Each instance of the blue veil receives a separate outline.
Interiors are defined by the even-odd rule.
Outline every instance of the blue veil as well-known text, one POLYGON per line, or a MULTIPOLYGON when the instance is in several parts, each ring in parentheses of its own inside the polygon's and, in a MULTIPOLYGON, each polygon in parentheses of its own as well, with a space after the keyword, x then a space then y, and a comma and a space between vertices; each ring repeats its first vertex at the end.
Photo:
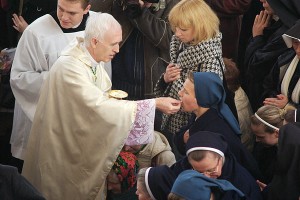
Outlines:
POLYGON ((194 77, 195 93, 198 105, 205 108, 212 108, 216 109, 220 117, 222 117, 230 126, 234 131, 237 135, 241 134, 239 125, 236 119, 228 106, 225 102, 226 95, 225 91, 223 87, 223 83, 219 76, 215 73, 211 72, 194 72, 194 77))

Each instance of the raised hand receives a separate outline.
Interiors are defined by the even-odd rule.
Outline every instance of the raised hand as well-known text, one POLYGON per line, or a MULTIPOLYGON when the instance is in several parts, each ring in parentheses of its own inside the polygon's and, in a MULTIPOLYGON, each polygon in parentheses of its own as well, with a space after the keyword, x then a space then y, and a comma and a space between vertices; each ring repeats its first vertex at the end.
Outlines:
POLYGON ((169 83, 180 78, 180 72, 181 70, 179 66, 173 63, 171 63, 167 66, 166 71, 164 75, 164 81, 167 83, 169 83))
POLYGON ((271 18, 272 15, 270 15, 266 12, 268 11, 261 11, 259 15, 256 15, 253 26, 252 31, 253 37, 260 35, 263 35, 263 31, 265 27, 269 26, 269 25, 271 18))
POLYGON ((28 24, 24 19, 22 16, 18 16, 17 14, 13 14, 13 18, 12 19, 14 24, 13 27, 18 31, 21 33, 25 30, 28 25, 28 24))

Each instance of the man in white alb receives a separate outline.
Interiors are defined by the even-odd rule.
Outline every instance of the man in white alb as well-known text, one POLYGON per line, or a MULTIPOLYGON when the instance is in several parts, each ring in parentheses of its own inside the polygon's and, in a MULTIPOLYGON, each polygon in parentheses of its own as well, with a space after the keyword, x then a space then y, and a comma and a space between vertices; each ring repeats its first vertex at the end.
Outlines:
POLYGON ((23 160, 32 123, 42 84, 46 78, 50 69, 61 53, 62 49, 66 47, 72 40, 78 36, 83 36, 87 17, 95 13, 90 11, 90 7, 89 0, 58 0, 57 5, 57 10, 43 16, 37 19, 26 28, 22 35, 18 44, 11 72, 11 86, 16 100, 14 114, 13 128, 11 138, 11 150, 13 157, 23 160))

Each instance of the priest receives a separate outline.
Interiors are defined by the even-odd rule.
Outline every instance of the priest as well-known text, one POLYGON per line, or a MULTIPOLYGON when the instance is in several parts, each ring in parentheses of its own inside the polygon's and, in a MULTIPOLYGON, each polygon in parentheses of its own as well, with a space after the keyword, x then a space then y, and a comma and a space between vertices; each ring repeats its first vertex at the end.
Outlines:
POLYGON ((124 144, 131 145, 150 143, 153 137, 155 108, 167 114, 174 114, 180 109, 180 101, 167 97, 135 101, 122 100, 110 98, 111 84, 110 78, 104 68, 103 62, 109 62, 119 50, 119 44, 122 40, 122 32, 120 24, 110 15, 105 13, 98 13, 89 17, 87 21, 84 38, 78 38, 65 50, 54 64, 42 88, 30 135, 24 163, 23 175, 49 200, 56 199, 105 199, 106 178, 124 144))

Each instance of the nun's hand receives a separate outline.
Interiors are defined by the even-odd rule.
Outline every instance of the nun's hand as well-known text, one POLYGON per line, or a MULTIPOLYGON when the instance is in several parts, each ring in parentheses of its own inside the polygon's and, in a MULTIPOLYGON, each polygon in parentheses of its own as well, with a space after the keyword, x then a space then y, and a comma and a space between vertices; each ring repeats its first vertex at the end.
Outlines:
POLYGON ((183 140, 185 144, 186 144, 189 138, 189 130, 188 130, 184 133, 183 138, 183 140))
POLYGON ((256 15, 253 26, 252 31, 253 37, 260 35, 263 35, 263 32, 264 28, 268 26, 270 22, 271 18, 271 14, 270 16, 266 11, 261 11, 259 15, 256 15))
POLYGON ((264 189, 267 185, 266 184, 261 182, 258 180, 256 181, 258 185, 259 186, 261 191, 265 190, 264 189))

